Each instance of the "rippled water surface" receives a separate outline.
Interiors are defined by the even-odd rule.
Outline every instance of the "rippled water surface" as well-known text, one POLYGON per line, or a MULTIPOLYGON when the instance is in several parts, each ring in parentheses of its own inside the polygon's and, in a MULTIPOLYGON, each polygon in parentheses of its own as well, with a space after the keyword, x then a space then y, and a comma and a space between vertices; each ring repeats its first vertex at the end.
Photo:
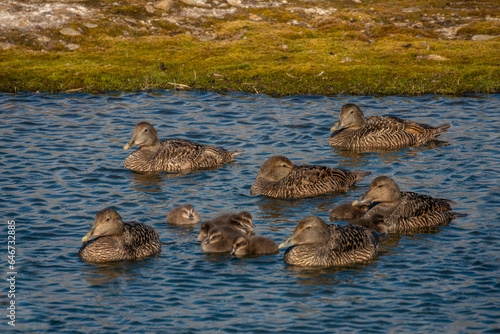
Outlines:
MULTIPOLYGON (((106 95, 0 95, 1 196, 0 207, 3 213, 1 252, 3 277, 7 275, 7 220, 16 221, 16 328, 25 332, 168 332, 172 333, 259 332, 361 332, 384 333, 420 332, 500 333, 500 200, 500 96, 458 97, 344 97, 296 96, 276 99, 264 96, 161 92, 106 95), (192 202, 204 220, 231 211, 247 210, 254 216, 257 234, 282 241, 291 234, 298 220, 313 213, 328 221, 328 212, 337 203, 358 198, 367 188, 372 178, 381 175, 393 177, 403 190, 420 192, 453 200, 453 210, 468 215, 427 234, 392 236, 375 261, 365 265, 336 269, 296 269, 283 264, 282 254, 246 259, 203 254, 196 239, 199 226, 188 228, 170 226, 164 221, 168 211, 176 205, 192 202), (439 145, 385 153, 345 154, 328 147, 329 132, 343 103, 358 103, 367 114, 394 115, 431 124, 453 123, 439 145), (134 173, 122 167, 129 152, 122 149, 138 121, 152 122, 162 139, 181 138, 246 151, 233 163, 214 170, 178 175, 161 174, 154 176, 134 173), (279 200, 249 195, 250 187, 262 162, 276 154, 288 156, 295 164, 312 163, 374 172, 346 194, 297 200, 279 200), (99 209, 114 206, 125 220, 137 220, 155 227, 166 244, 159 256, 136 262, 96 265, 83 262, 76 256, 82 240, 99 209)), ((8 284, 4 283, 1 295, 1 331, 13 329, 7 323, 8 284)))

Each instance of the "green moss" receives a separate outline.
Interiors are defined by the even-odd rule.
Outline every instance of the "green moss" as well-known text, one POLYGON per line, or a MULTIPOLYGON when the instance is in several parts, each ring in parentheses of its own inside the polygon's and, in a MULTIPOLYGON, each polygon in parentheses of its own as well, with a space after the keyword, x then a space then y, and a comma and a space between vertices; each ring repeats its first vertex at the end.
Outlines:
MULTIPOLYGON (((500 92, 500 41, 496 39, 479 42, 467 40, 440 40, 435 30, 394 23, 418 21, 424 12, 450 15, 451 10, 445 1, 426 2, 422 0, 410 5, 422 8, 422 12, 405 14, 401 9, 410 6, 402 0, 393 5, 376 1, 353 8, 348 2, 336 3, 337 12, 333 15, 318 17, 304 12, 281 9, 253 9, 225 19, 204 18, 192 23, 198 29, 204 27, 216 36, 214 40, 203 42, 188 33, 188 28, 180 27, 161 18, 161 13, 149 14, 137 2, 123 1, 115 5, 113 1, 104 1, 113 17, 95 19, 98 28, 87 28, 83 22, 75 22, 69 26, 82 31, 83 36, 61 36, 58 30, 37 32, 52 39, 50 47, 32 35, 17 33, 5 36, 4 40, 16 43, 16 47, 0 51, 0 91, 8 92, 25 91, 45 91, 49 92, 72 91, 94 92, 169 89, 194 89, 226 92, 235 91, 267 94, 275 96, 294 94, 459 94, 480 92, 489 93, 500 92), (69 52, 63 43, 78 43, 81 48, 69 52), (150 17, 153 27, 146 27, 139 21, 146 16, 150 17), (433 55, 443 57, 442 61, 416 57, 433 55), (257 15, 262 21, 250 21, 248 15, 257 15), (124 16, 138 20, 133 24, 126 23, 124 16), (304 23, 297 26, 288 24, 293 19, 304 23)), ((499 34, 498 22, 482 20, 459 30, 460 35, 483 34, 499 34)), ((297 2, 297 6, 308 8, 312 6, 310 1, 297 2)), ((317 2, 325 8, 331 6, 330 2, 317 2)))
POLYGON ((477 22, 464 27, 457 30, 457 35, 473 35, 477 34, 494 35, 500 35, 500 22, 496 21, 487 21, 485 22, 477 22))

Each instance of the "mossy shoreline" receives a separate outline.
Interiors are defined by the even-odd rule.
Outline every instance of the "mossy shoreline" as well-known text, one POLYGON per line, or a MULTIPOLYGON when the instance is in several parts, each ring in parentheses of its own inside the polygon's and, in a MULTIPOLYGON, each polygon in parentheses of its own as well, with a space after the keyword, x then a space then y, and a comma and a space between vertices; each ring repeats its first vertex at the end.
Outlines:
MULTIPOLYGON (((335 9, 334 14, 306 17, 299 11, 255 8, 240 12, 229 18, 204 18, 196 23, 211 34, 209 39, 196 36, 182 25, 172 26, 162 23, 161 28, 149 28, 154 34, 145 33, 149 30, 136 24, 133 30, 128 26, 104 25, 106 15, 89 28, 77 20, 70 25, 81 34, 74 36, 62 36, 57 28, 38 31, 54 38, 50 47, 43 47, 12 30, 6 39, 12 46, 0 51, 0 92, 75 92, 100 93, 113 91, 168 90, 189 90, 256 93, 274 96, 295 95, 421 95, 425 94, 460 95, 475 93, 500 93, 500 37, 483 40, 472 40, 466 37, 450 39, 437 38, 431 29, 416 29, 396 24, 382 9, 376 10, 382 2, 373 1, 366 6, 335 9), (78 45, 77 50, 67 50, 64 45, 78 45), (116 36, 112 32, 119 28, 121 33, 116 36), (249 19, 258 15, 259 20, 249 19)), ((462 27, 464 34, 500 34, 500 20, 490 18, 500 12, 499 6, 489 1, 488 19, 481 20, 481 12, 473 23, 462 27)), ((421 24, 423 18, 432 15, 428 6, 416 12, 405 12, 403 8, 395 9, 399 21, 421 24)), ((129 7, 118 10, 112 6, 107 15, 121 18, 127 15, 145 15, 137 1, 127 1, 129 7)), ((301 2, 295 5, 307 6, 309 2, 301 2)), ((443 7, 435 6, 441 12, 446 12, 443 7)), ((153 15, 161 18, 158 9, 153 15)))

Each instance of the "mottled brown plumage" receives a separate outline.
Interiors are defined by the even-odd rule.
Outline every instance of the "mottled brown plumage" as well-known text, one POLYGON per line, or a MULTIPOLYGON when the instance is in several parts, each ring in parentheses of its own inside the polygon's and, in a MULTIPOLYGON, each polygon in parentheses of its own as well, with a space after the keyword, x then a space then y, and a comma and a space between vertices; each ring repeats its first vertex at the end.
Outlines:
POLYGON ((194 208, 190 203, 185 205, 179 206, 172 209, 167 215, 166 219, 168 223, 176 225, 188 225, 197 224, 200 220, 200 216, 198 212, 194 208))
POLYGON ((241 153, 241 151, 230 152, 222 148, 211 145, 206 145, 192 142, 186 140, 176 139, 160 142, 158 135, 154 127, 150 124, 146 122, 141 122, 135 126, 133 135, 129 142, 123 147, 126 150, 135 146, 139 146, 139 148, 127 157, 124 163, 125 168, 138 172, 160 172, 162 171, 174 173, 181 172, 187 172, 199 169, 214 168, 230 162, 237 155, 241 153))
POLYGON ((154 228, 137 222, 123 222, 119 214, 114 209, 103 209, 96 216, 95 221, 91 229, 82 239, 83 244, 79 251, 79 256, 85 261, 96 263, 126 260, 137 260, 158 254, 161 250, 161 244, 158 233, 154 228))
POLYGON ((374 149, 399 149, 414 146, 419 146, 428 143, 429 141, 436 140, 438 136, 447 131, 451 125, 447 124, 435 127, 391 116, 372 116, 365 119, 362 112, 359 107, 354 104, 347 104, 342 107, 338 120, 332 128, 332 133, 329 139, 329 144, 335 148, 346 150, 367 151, 374 149))
POLYGON ((278 246, 281 248, 289 247, 284 254, 284 262, 291 265, 297 266, 320 267, 343 266, 366 262, 374 258, 378 252, 380 235, 375 232, 361 226, 349 225, 345 226, 341 226, 333 224, 327 224, 322 220, 315 216, 308 216, 300 221, 296 227, 292 236, 278 246))
POLYGON ((385 176, 381 176, 374 179, 366 193, 353 203, 355 205, 371 203, 369 210, 358 218, 351 221, 351 223, 365 226, 377 230, 382 231, 386 230, 390 232, 406 232, 418 230, 425 228, 440 226, 449 224, 451 220, 462 215, 451 211, 449 200, 411 192, 401 192, 395 181, 385 176))
POLYGON ((370 172, 355 171, 351 172, 346 170, 333 168, 317 165, 304 165, 298 166, 293 164, 288 158, 281 156, 273 156, 263 163, 251 188, 250 195, 263 195, 278 198, 301 198, 346 191, 361 177, 371 174, 370 172))
POLYGON ((241 256, 239 257, 248 256, 259 255, 274 254, 279 252, 278 245, 271 239, 259 236, 250 236, 241 235, 233 240, 232 254, 235 256, 241 256))
POLYGON ((247 235, 253 234, 253 229, 255 226, 251 214, 245 211, 241 212, 236 214, 224 214, 216 217, 208 221, 203 222, 200 227, 200 231, 198 237, 198 241, 202 242, 207 238, 209 231, 213 228, 231 229, 235 229, 247 235))

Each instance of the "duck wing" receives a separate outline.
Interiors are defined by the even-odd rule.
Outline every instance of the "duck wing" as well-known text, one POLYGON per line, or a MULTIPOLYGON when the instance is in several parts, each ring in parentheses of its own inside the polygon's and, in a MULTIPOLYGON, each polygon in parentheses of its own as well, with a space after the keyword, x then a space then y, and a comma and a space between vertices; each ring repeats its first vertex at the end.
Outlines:
POLYGON ((301 166, 296 166, 289 175, 280 181, 280 188, 289 189, 292 197, 304 197, 341 191, 345 191, 356 182, 357 179, 362 176, 367 175, 362 172, 351 172, 341 169, 329 168, 325 166, 311 165, 305 165, 301 166))
POLYGON ((138 259, 159 253, 161 249, 161 245, 158 232, 153 227, 136 222, 126 222, 124 224, 123 245, 124 251, 129 259, 138 259))
POLYGON ((155 160, 157 163, 163 165, 166 170, 172 172, 177 172, 195 169, 215 167, 228 162, 232 160, 236 154, 241 152, 230 152, 222 148, 211 145, 207 145, 193 142, 186 140, 174 139, 162 143, 161 149, 156 153, 155 160))

